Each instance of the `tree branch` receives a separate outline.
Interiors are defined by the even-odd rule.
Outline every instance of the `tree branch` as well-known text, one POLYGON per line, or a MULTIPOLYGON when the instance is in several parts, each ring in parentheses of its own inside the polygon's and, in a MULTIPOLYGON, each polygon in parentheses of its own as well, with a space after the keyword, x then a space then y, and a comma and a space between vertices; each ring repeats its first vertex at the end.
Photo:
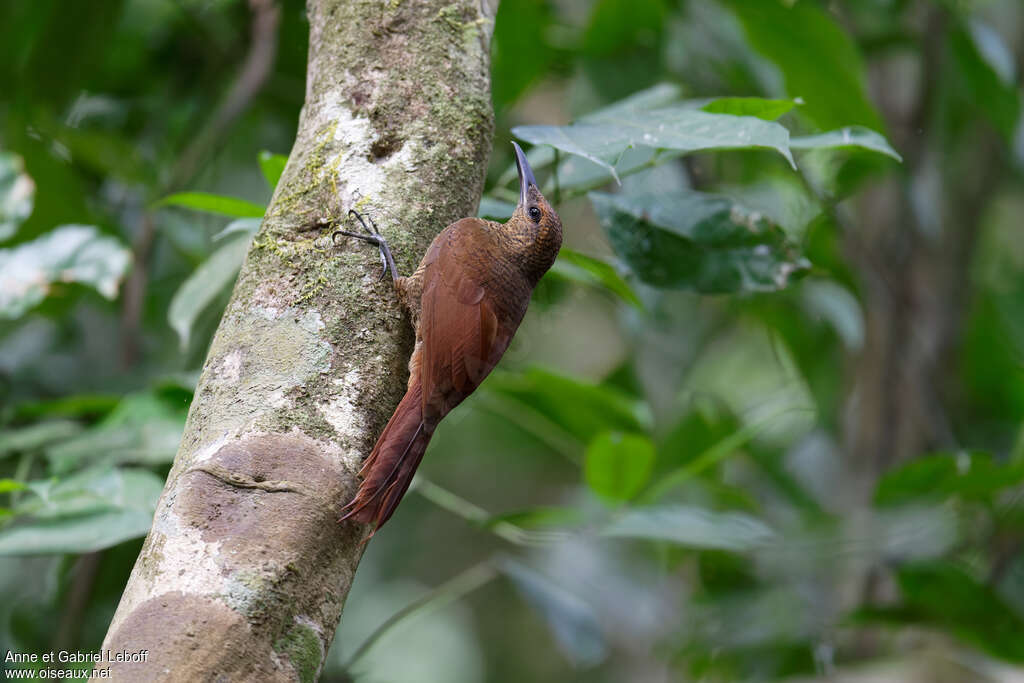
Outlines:
POLYGON ((310 42, 306 97, 294 148, 209 351, 176 460, 157 508, 155 520, 108 632, 104 650, 149 651, 148 662, 104 663, 119 680, 312 680, 319 674, 362 552, 366 527, 336 523, 341 505, 356 491, 358 466, 403 392, 412 332, 389 287, 377 280, 378 254, 360 243, 338 245, 300 228, 322 218, 342 218, 351 207, 371 214, 387 237, 403 271, 409 273, 435 234, 451 221, 474 212, 482 190, 493 128, 488 76, 491 23, 474 0, 381 3, 376 0, 309 0, 310 42))

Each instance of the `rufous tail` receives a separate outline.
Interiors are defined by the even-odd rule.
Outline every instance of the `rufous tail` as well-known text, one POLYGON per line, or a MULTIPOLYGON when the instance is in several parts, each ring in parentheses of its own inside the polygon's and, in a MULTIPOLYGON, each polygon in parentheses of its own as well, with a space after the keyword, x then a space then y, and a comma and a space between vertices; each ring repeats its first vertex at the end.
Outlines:
POLYGON ((419 382, 415 382, 408 390, 383 431, 370 455, 365 461, 360 471, 363 479, 354 499, 345 506, 341 520, 350 519, 375 525, 374 533, 391 517, 408 488, 432 435, 424 429, 422 406, 422 395, 419 382))

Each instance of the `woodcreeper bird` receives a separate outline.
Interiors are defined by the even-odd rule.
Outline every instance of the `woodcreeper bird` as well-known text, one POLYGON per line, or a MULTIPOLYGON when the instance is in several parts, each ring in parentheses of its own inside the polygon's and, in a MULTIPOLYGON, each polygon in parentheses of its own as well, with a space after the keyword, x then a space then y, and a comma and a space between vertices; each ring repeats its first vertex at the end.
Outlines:
POLYGON ((554 262, 562 242, 561 219, 541 193, 522 149, 513 142, 520 184, 519 202, 509 220, 503 224, 478 218, 463 218, 448 226, 432 242, 415 272, 406 278, 398 276, 389 247, 371 219, 372 229, 354 212, 367 234, 339 231, 335 232, 376 244, 402 304, 408 309, 415 331, 415 345, 409 364, 410 375, 406 392, 361 469, 362 482, 353 500, 344 507, 342 519, 375 524, 371 536, 390 518, 408 488, 438 423, 478 387, 502 357, 524 316, 534 287, 554 262))

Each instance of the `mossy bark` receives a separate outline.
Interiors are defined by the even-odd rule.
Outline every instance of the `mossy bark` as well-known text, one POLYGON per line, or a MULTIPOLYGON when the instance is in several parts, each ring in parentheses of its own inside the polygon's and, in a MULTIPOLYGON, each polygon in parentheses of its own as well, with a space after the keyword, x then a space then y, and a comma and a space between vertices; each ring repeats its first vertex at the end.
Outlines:
POLYGON ((307 229, 323 219, 343 221, 350 207, 372 216, 394 250, 401 271, 410 272, 433 237, 450 222, 474 212, 482 190, 493 130, 489 85, 490 19, 476 0, 309 0, 310 43, 307 92, 294 148, 262 226, 254 240, 204 366, 181 445, 147 538, 107 635, 103 649, 115 652, 149 650, 146 662, 104 663, 119 680, 310 680, 319 675, 361 555, 366 527, 337 521, 340 508, 356 491, 359 465, 403 393, 413 333, 388 283, 380 281, 377 251, 359 240, 332 245, 327 232, 307 229))

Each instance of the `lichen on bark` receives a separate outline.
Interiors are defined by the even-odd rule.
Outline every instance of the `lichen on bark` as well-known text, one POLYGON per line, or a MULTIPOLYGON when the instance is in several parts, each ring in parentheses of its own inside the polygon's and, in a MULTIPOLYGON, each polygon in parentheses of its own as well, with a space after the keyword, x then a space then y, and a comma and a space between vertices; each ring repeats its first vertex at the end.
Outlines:
POLYGON ((146 665, 113 665, 114 678, 185 680, 309 680, 318 676, 362 551, 363 527, 337 523, 338 510, 357 488, 357 468, 402 394, 413 333, 388 284, 378 280, 378 254, 361 242, 333 244, 327 230, 309 230, 314 223, 344 222, 351 207, 371 216, 390 242, 402 271, 409 273, 432 238, 450 222, 474 212, 483 186, 493 127, 489 87, 490 18, 476 1, 309 0, 310 48, 305 101, 293 150, 263 223, 252 244, 203 368, 179 452, 157 509, 156 518, 108 632, 104 648, 152 652, 146 665))

